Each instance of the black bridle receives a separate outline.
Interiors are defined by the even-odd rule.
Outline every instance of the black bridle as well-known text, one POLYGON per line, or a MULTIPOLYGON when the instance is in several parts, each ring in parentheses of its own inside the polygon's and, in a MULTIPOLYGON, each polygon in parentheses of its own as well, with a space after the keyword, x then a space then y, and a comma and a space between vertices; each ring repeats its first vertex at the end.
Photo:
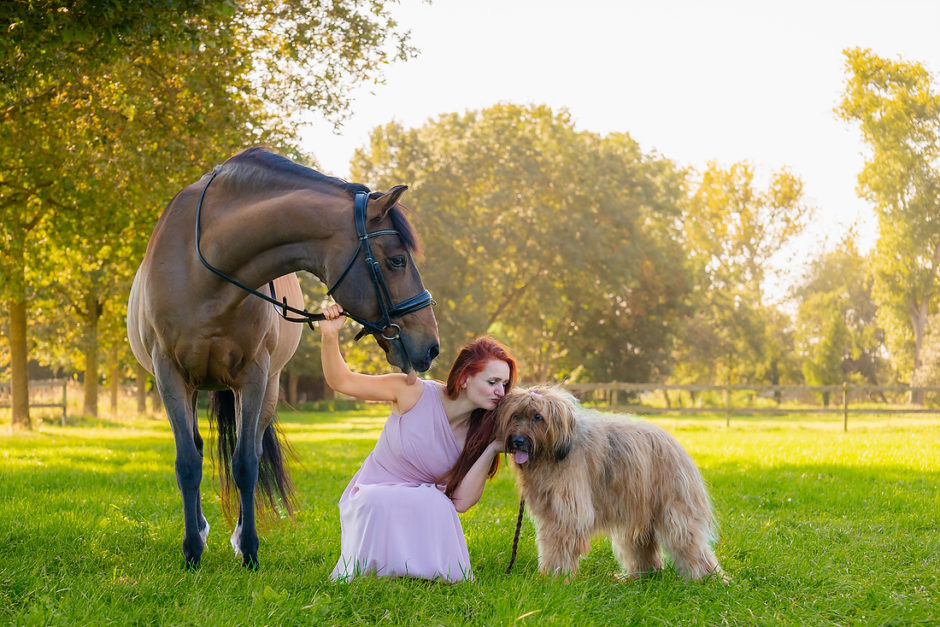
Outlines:
MULTIPOLYGON (((370 193, 363 191, 355 192, 354 209, 358 243, 357 249, 339 277, 327 291, 327 295, 331 296, 353 266, 362 251, 364 255, 382 317, 373 323, 344 310, 343 314, 360 324, 363 328, 354 339, 359 340, 366 332, 378 333, 387 341, 398 340, 408 356, 400 336, 400 326, 392 322, 392 318, 399 318, 433 304, 431 294, 426 290, 397 304, 393 303, 379 265, 374 256, 369 239, 384 235, 400 235, 396 229, 386 229, 370 232, 366 232, 366 209, 370 193)), ((308 312, 288 305, 286 297, 281 301, 276 300, 273 283, 268 284, 272 297, 249 287, 222 272, 208 263, 201 253, 200 242, 200 222, 202 205, 207 189, 218 173, 216 168, 203 188, 197 206, 195 224, 195 242, 197 255, 204 266, 222 279, 254 295, 275 305, 275 310, 286 320, 291 322, 306 323, 312 328, 314 322, 326 319, 323 314, 308 312), (289 316, 289 311, 297 316, 289 316)))

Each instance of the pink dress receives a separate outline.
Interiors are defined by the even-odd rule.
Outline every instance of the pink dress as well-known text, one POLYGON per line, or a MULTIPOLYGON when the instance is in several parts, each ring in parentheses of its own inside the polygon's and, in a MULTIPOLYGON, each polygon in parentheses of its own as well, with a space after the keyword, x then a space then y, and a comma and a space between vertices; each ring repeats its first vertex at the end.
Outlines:
POLYGON ((465 538, 454 504, 436 483, 456 462, 460 450, 445 413, 437 384, 421 380, 423 391, 415 406, 403 414, 390 414, 376 446, 348 485, 339 502, 342 533, 341 555, 331 575, 333 580, 346 581, 363 574, 393 577, 407 576, 453 582, 473 578, 465 538))

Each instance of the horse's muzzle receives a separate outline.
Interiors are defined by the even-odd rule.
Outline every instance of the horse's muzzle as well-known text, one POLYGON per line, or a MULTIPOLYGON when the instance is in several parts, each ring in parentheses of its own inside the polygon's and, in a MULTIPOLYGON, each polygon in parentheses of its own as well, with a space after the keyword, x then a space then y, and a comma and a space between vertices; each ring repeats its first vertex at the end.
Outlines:
POLYGON ((419 372, 424 372, 428 370, 436 357, 439 355, 439 344, 435 342, 428 347, 419 358, 412 358, 412 366, 419 372))

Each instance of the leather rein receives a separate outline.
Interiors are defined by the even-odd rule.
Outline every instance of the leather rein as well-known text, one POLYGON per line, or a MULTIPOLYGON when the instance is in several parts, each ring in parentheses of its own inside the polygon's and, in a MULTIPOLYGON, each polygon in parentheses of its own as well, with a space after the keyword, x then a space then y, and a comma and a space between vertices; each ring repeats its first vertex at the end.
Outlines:
MULTIPOLYGON (((382 317, 374 322, 362 318, 344 310, 343 314, 364 327, 356 336, 357 341, 366 333, 378 333, 387 341, 397 340, 401 343, 400 326, 392 322, 392 318, 399 318, 433 304, 431 294, 426 290, 397 304, 393 303, 379 265, 376 261, 369 239, 384 235, 400 235, 396 229, 384 229, 366 232, 366 208, 370 193, 363 191, 355 192, 354 206, 358 245, 355 252, 339 277, 326 292, 330 297, 349 272, 363 251, 382 317)), ((270 296, 247 286, 209 264, 202 254, 200 246, 200 226, 203 201, 209 186, 219 172, 216 167, 203 188, 197 206, 195 224, 195 242, 197 255, 204 266, 219 277, 243 290, 275 305, 275 310, 287 321, 307 324, 313 329, 313 322, 325 320, 323 313, 314 313, 287 305, 286 296, 281 302, 276 299, 273 282, 269 282, 270 296), (288 311, 295 315, 289 316, 288 311)))

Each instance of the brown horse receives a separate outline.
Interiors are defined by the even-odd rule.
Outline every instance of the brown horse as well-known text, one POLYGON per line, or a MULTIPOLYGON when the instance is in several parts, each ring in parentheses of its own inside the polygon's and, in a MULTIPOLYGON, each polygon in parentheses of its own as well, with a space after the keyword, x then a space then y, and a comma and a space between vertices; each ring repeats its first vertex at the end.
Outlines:
POLYGON ((308 270, 330 287, 330 293, 380 344, 389 363, 407 372, 427 370, 438 352, 437 325, 411 254, 417 246, 413 231, 396 204, 405 187, 400 185, 385 193, 370 193, 366 187, 332 178, 255 147, 237 155, 177 194, 157 222, 130 292, 127 319, 128 339, 137 359, 154 377, 173 430, 176 447, 176 475, 183 502, 185 534, 182 547, 187 567, 198 566, 209 529, 200 504, 203 450, 196 411, 197 390, 211 390, 218 416, 220 465, 231 459, 231 478, 239 492, 239 517, 230 541, 246 567, 258 566, 254 495, 257 486, 272 502, 279 496, 289 508, 290 487, 273 425, 281 371, 298 346, 302 326, 286 320, 290 311, 305 314, 302 294, 294 271, 308 270))

